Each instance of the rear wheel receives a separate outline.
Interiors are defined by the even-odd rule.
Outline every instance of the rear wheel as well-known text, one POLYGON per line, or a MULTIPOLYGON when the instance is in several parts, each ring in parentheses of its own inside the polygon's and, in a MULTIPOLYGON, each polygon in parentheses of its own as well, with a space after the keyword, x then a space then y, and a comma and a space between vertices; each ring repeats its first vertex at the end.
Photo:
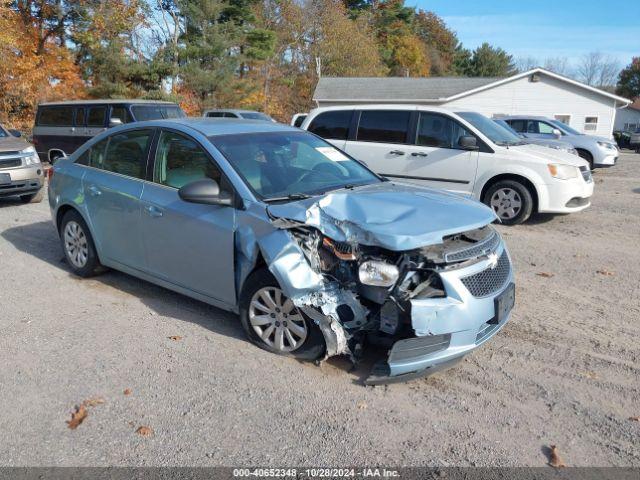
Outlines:
POLYGON ((533 211, 533 196, 527 187, 516 180, 501 180, 490 186, 484 195, 483 202, 487 205, 492 208, 503 224, 508 225, 513 225, 520 224, 528 220, 533 211))
POLYGON ((23 203, 39 203, 43 200, 44 196, 44 188, 39 189, 36 193, 25 195, 21 195, 20 198, 23 203))
POLYGON ((86 224, 80 214, 74 210, 71 210, 64 215, 61 224, 60 231, 60 235, 62 246, 67 262, 74 273, 79 276, 84 277, 90 277, 100 273, 104 270, 99 261, 91 234, 86 224))
POLYGON ((273 353, 290 356, 305 360, 315 360, 323 356, 326 348, 323 335, 318 326, 300 311, 284 293, 271 273, 266 268, 255 271, 247 280, 240 299, 240 319, 244 330, 251 342, 263 349, 273 353))

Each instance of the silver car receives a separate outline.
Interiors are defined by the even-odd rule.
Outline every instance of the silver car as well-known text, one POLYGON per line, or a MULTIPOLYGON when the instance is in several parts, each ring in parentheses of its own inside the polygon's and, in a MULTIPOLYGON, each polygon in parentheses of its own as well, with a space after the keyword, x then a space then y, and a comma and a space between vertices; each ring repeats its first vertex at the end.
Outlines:
POLYGON ((558 120, 537 116, 515 115, 498 117, 507 123, 517 132, 521 134, 526 138, 537 139, 558 139, 571 144, 577 151, 579 156, 588 161, 591 168, 610 167, 615 165, 619 155, 619 151, 615 142, 607 138, 583 134, 558 120))
POLYGON ((347 355, 356 363, 368 347, 382 354, 368 382, 377 383, 408 379, 448 367, 495 335, 507 322, 515 300, 511 258, 499 233, 490 225, 496 218, 493 211, 478 202, 427 188, 388 181, 313 134, 280 124, 234 120, 184 119, 136 123, 111 129, 86 143, 75 154, 54 164, 49 190, 51 213, 69 266, 78 276, 87 277, 111 267, 238 314, 249 340, 269 352, 318 361, 334 355, 347 355))
POLYGON ((209 118, 231 118, 253 120, 258 120, 276 122, 273 118, 266 114, 258 111, 237 109, 209 109, 204 111, 203 116, 209 118))
POLYGON ((574 155, 578 155, 577 151, 571 144, 559 140, 543 138, 527 138, 524 134, 516 132, 506 121, 502 120, 494 119, 494 122, 503 127, 515 135, 523 139, 523 143, 543 146, 557 150, 563 151, 574 155))

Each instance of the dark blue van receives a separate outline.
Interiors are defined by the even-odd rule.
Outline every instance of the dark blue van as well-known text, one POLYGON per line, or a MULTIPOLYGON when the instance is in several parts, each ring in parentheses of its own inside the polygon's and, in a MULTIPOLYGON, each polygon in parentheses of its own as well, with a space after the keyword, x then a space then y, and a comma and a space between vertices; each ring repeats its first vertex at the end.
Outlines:
POLYGON ((46 103, 38 105, 33 132, 33 143, 41 159, 52 163, 58 158, 72 153, 87 140, 108 128, 130 122, 185 117, 186 115, 176 103, 148 100, 80 100, 46 103))

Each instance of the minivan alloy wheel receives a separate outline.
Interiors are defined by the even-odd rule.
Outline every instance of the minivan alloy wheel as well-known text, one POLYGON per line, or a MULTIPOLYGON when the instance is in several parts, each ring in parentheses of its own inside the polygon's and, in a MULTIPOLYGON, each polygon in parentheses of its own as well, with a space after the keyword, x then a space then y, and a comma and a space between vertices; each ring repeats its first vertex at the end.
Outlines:
POLYGON ((82 268, 86 265, 88 258, 89 251, 87 238, 85 233, 80 225, 74 221, 70 221, 65 225, 64 234, 64 244, 67 257, 75 267, 82 268))
POLYGON ((522 200, 518 192, 510 188, 502 188, 495 191, 490 201, 491 206, 498 216, 500 218, 506 220, 510 220, 516 217, 519 213, 522 207, 522 200))
POLYGON ((284 295, 280 288, 268 286, 256 291, 251 299, 249 307, 249 321, 252 328, 265 344, 281 352, 293 352, 301 346, 307 337, 308 331, 304 319, 291 300, 284 295))

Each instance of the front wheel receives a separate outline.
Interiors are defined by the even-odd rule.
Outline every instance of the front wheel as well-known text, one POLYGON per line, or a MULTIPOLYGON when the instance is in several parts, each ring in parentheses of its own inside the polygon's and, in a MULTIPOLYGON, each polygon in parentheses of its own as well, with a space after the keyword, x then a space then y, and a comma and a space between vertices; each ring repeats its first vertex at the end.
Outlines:
POLYGON ((305 360, 316 360, 323 356, 326 348, 324 338, 318 326, 313 321, 303 314, 283 292, 275 278, 267 269, 263 268, 250 275, 245 284, 240 299, 240 319, 244 330, 250 341, 259 347, 272 353, 290 356, 305 360))
POLYGON ((486 192, 482 202, 492 208, 503 224, 508 225, 513 225, 520 224, 528 220, 533 211, 533 198, 531 193, 527 187, 521 183, 515 180, 504 180, 496 182, 486 192))
POLYGON ((81 277, 90 277, 100 273, 103 269, 99 261, 91 234, 86 224, 80 214, 74 210, 71 210, 64 215, 61 223, 60 232, 60 238, 67 263, 75 274, 81 277))

